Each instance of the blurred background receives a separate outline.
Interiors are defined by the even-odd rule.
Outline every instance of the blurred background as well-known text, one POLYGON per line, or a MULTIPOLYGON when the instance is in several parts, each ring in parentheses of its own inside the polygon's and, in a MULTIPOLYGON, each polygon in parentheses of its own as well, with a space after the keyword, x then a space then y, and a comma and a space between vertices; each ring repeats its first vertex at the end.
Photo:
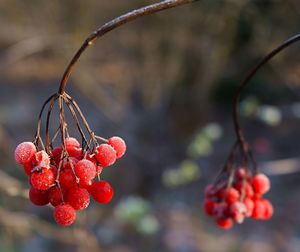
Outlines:
POLYGON ((228 231, 219 230, 212 219, 205 216, 202 210, 203 192, 205 185, 212 181, 226 159, 235 138, 231 115, 231 105, 234 91, 240 80, 258 60, 288 37, 299 32, 300 16, 300 2, 295 0, 236 0, 220 1, 204 0, 139 19, 104 36, 86 51, 76 68, 67 87, 67 92, 77 100, 95 132, 104 137, 119 135, 126 140, 128 147, 127 155, 112 167, 104 170, 102 178, 111 182, 116 191, 114 200, 108 205, 92 204, 86 211, 80 212, 74 226, 67 228, 58 227, 52 220, 52 208, 33 206, 28 199, 28 181, 21 168, 14 163, 13 154, 15 146, 20 142, 32 140, 36 127, 38 114, 43 101, 58 89, 59 82, 65 67, 88 34, 107 21, 126 12, 155 1, 92 0, 38 1, 0 0, 0 185, 0 251, 79 251, 133 252, 137 251, 206 252, 231 252, 235 251, 252 252, 298 252, 300 244, 300 190, 299 183, 300 95, 299 80, 300 72, 299 45, 294 45, 274 59, 259 72, 243 94, 241 105, 241 115, 246 135, 253 147, 256 158, 263 172, 271 176, 272 190, 267 196, 274 204, 276 215, 268 222, 248 220, 228 231))

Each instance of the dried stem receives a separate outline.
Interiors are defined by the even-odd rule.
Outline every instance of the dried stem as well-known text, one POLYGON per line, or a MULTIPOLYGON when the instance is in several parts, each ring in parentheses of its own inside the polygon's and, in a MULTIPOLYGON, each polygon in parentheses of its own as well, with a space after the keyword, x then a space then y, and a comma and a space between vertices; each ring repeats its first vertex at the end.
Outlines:
POLYGON ((123 25, 140 17, 149 15, 163 10, 190 3, 198 1, 199 0, 167 0, 161 2, 146 6, 132 11, 118 17, 108 22, 92 33, 88 37, 83 43, 73 57, 66 69, 63 75, 60 85, 58 93, 63 94, 65 90, 66 85, 72 71, 75 65, 84 51, 85 51, 88 46, 93 44, 93 43, 97 38, 101 37, 105 34, 123 25))
POLYGON ((273 50, 268 54, 253 68, 250 71, 242 81, 238 87, 234 97, 233 108, 232 112, 233 114, 234 126, 237 138, 244 151, 250 153, 250 158, 254 159, 253 158, 247 142, 241 127, 239 115, 239 105, 241 94, 241 93, 250 81, 260 68, 264 65, 276 55, 283 50, 296 42, 300 40, 300 34, 298 34, 294 36, 283 42, 283 43, 273 50))

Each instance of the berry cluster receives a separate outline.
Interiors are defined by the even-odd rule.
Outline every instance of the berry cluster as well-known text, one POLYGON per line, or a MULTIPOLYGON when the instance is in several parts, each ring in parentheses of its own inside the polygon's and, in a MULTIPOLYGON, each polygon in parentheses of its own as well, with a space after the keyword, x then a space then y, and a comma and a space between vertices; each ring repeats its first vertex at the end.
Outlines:
POLYGON ((270 182, 267 176, 261 173, 252 176, 250 172, 243 168, 238 168, 233 175, 233 181, 229 183, 222 182, 215 185, 208 185, 205 190, 205 199, 203 207, 206 214, 215 218, 217 224, 220 228, 227 229, 232 228, 234 221, 241 224, 247 216, 254 219, 267 220, 273 216, 273 207, 270 201, 263 198, 264 194, 270 190, 270 182))
POLYGON ((123 139, 119 137, 112 137, 107 140, 105 138, 106 143, 100 144, 92 151, 88 151, 83 148, 75 138, 69 137, 64 140, 64 144, 54 148, 47 153, 45 150, 38 151, 36 145, 31 142, 23 142, 16 147, 15 154, 15 159, 17 163, 23 165, 24 171, 29 177, 30 190, 29 191, 29 198, 33 204, 41 206, 50 203, 54 208, 54 218, 57 223, 63 226, 68 226, 72 224, 76 218, 76 214, 75 210, 82 210, 88 207, 91 195, 94 200, 99 203, 107 203, 111 201, 114 192, 112 186, 107 182, 99 178, 103 168, 114 164, 117 159, 123 156, 126 150, 126 145, 123 139), (98 181, 93 180, 98 176, 98 181))

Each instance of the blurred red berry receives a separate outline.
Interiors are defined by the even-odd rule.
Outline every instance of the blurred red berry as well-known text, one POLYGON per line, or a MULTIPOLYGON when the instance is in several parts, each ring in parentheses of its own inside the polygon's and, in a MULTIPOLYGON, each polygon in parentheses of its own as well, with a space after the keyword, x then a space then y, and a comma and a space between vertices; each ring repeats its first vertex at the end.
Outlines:
POLYGON ((35 145, 31 142, 22 142, 16 147, 15 152, 15 160, 18 164, 22 164, 23 165, 27 163, 30 163, 32 158, 36 152, 37 151, 35 145))
POLYGON ((247 197, 244 199, 244 203, 246 207, 246 217, 248 217, 252 216, 253 211, 254 207, 254 202, 251 198, 247 197))
POLYGON ((265 175, 261 173, 256 175, 255 175, 252 180, 252 185, 254 189, 255 193, 261 195, 269 191, 270 189, 270 182, 269 178, 265 175))
POLYGON ((232 187, 229 188, 224 190, 224 196, 223 196, 227 203, 232 203, 236 201, 240 198, 240 194, 239 191, 232 187))
POLYGON ((203 208, 205 213, 210 216, 213 216, 215 212, 216 203, 213 200, 207 199, 204 201, 203 208))
POLYGON ((216 223, 220 228, 225 229, 229 229, 233 226, 233 222, 231 218, 220 218, 216 220, 216 223))
POLYGON ((250 197, 250 198, 254 196, 254 191, 252 186, 249 182, 245 181, 241 181, 237 183, 236 183, 234 187, 239 191, 242 196, 242 193, 244 193, 244 197, 250 197))
POLYGON ((269 200, 263 199, 264 207, 265 205, 265 210, 263 219, 266 220, 270 219, 273 215, 274 214, 274 210, 273 206, 269 200))
POLYGON ((262 199, 255 199, 254 202, 254 206, 252 214, 252 218, 257 219, 263 219, 265 215, 266 208, 264 203, 262 199))
POLYGON ((230 216, 238 223, 242 223, 244 220, 246 213, 247 210, 245 204, 237 201, 237 202, 232 203, 229 207, 230 216))

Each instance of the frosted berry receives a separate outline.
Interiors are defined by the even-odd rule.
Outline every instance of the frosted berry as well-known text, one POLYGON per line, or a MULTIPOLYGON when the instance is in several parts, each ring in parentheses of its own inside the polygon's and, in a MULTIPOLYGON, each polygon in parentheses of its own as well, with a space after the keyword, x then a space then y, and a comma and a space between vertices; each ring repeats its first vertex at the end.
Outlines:
POLYGON ((71 169, 71 171, 73 166, 73 169, 78 162, 78 159, 74 157, 69 157, 68 159, 63 159, 65 160, 61 161, 62 163, 62 167, 65 171, 65 169, 71 169))
POLYGON ((233 226, 233 222, 231 218, 219 218, 221 219, 217 219, 216 222, 216 223, 220 228, 225 229, 229 229, 233 226))
POLYGON ((55 177, 53 171, 50 169, 42 169, 42 170, 37 172, 33 172, 31 175, 30 181, 32 186, 33 187, 38 190, 47 190, 53 185, 55 181, 55 177))
POLYGON ((88 206, 90 202, 90 198, 89 193, 86 189, 77 187, 73 187, 68 191, 67 196, 67 202, 76 210, 82 210, 88 207, 88 206))
POLYGON ((96 175, 96 168, 94 164, 90 161, 86 159, 82 159, 75 165, 74 169, 77 176, 80 180, 80 182, 86 184, 93 179, 96 175))
POLYGON ((29 191, 29 198, 32 203, 39 206, 47 205, 49 202, 49 192, 48 190, 44 191, 38 190, 32 187, 31 187, 29 191))
POLYGON ((51 187, 49 190, 49 202, 50 202, 53 207, 54 205, 54 207, 59 205, 63 203, 61 190, 57 187, 51 187))
POLYGON ((36 149, 35 145, 31 142, 22 142, 16 147, 15 152, 15 159, 18 164, 23 164, 23 165, 27 163, 31 162, 32 157, 33 157, 37 150, 36 149))
POLYGON ((73 137, 69 137, 65 139, 65 145, 68 152, 69 149, 76 148, 80 148, 80 144, 76 138, 73 137))
POLYGON ((52 162, 58 166, 59 164, 61 159, 62 147, 58 146, 60 147, 55 147, 51 152, 51 160, 52 160, 54 161, 52 162))
POLYGON ((114 192, 112 186, 107 182, 102 180, 102 181, 97 182, 93 183, 90 189, 90 192, 95 201, 99 202, 100 203, 107 203, 111 201, 114 192))
POLYGON ((41 150, 43 151, 36 152, 32 158, 32 161, 34 168, 41 169, 49 169, 50 167, 50 158, 48 154, 45 151, 41 150))
POLYGON ((64 226, 68 226, 72 224, 75 221, 76 217, 76 213, 74 209, 71 205, 67 204, 62 204, 60 205, 59 205, 54 208, 54 212, 53 214, 54 218, 57 223, 58 224, 64 226))
POLYGON ((116 152, 114 149, 114 148, 107 144, 100 144, 96 149, 96 155, 95 153, 96 158, 100 164, 100 165, 106 167, 104 166, 109 166, 115 163, 116 159, 116 152))
POLYGON ((254 176, 252 180, 252 185, 254 189, 255 193, 261 195, 269 191, 270 189, 270 181, 268 177, 266 175, 262 174, 258 174, 254 176))
POLYGON ((116 157, 119 158, 120 158, 125 154, 126 150, 126 146, 125 142, 122 138, 115 136, 108 139, 108 144, 113 147, 116 152, 116 157))

